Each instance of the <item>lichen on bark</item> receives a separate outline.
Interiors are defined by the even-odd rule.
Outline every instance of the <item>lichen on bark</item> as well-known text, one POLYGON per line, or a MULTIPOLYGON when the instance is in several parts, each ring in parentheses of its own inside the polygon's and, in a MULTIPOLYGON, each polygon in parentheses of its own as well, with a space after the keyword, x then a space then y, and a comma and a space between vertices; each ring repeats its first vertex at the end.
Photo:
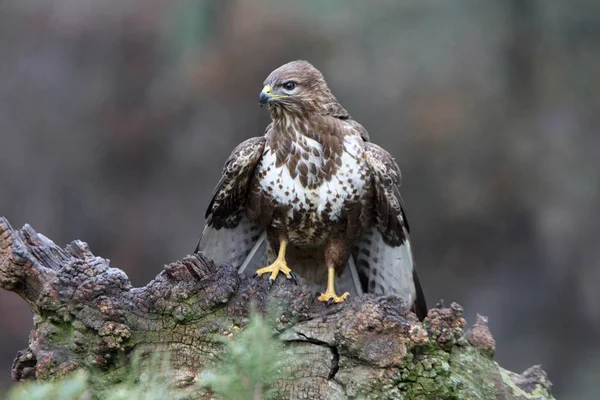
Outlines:
MULTIPOLYGON (((123 381, 135 353, 168 354, 174 386, 183 391, 194 386, 206 369, 219 363, 224 350, 223 340, 246 327, 252 310, 273 315, 276 321, 273 333, 283 342, 287 358, 274 385, 274 399, 316 398, 417 399, 551 399, 550 382, 541 368, 533 367, 522 374, 509 373, 492 360, 496 346, 484 320, 480 318, 471 330, 465 333, 466 322, 462 317, 462 308, 456 304, 432 308, 422 323, 397 297, 365 295, 340 305, 327 306, 315 301, 310 290, 299 277, 298 285, 279 279, 270 291, 267 280, 241 276, 229 265, 217 265, 201 254, 190 255, 168 265, 146 287, 134 288, 123 271, 111 267, 109 260, 93 255, 85 242, 74 241, 63 249, 27 225, 22 230, 14 230, 5 218, 0 218, 0 287, 17 293, 29 304, 34 314, 33 325, 28 348, 18 353, 12 371, 14 380, 37 379, 43 381, 63 377, 78 369, 100 371, 105 387, 123 381)), ((190 394, 202 397, 206 391, 196 391, 190 394)))

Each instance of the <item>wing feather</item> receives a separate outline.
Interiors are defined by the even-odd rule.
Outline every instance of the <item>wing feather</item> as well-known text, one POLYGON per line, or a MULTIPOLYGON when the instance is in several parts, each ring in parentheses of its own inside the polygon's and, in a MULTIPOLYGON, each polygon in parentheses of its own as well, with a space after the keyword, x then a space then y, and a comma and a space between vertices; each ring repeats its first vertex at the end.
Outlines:
POLYGON ((248 192, 250 181, 262 155, 266 141, 265 137, 254 137, 243 142, 235 148, 225 164, 221 178, 214 191, 212 199, 206 211, 207 225, 220 229, 221 227, 232 228, 240 221, 244 213, 245 202, 248 192))
POLYGON ((378 294, 396 294, 405 299, 413 308, 421 320, 426 314, 426 308, 425 301, 416 272, 410 244, 408 225, 399 188, 401 177, 399 168, 389 153, 375 144, 368 142, 364 142, 365 159, 371 172, 372 183, 374 187, 374 223, 363 231, 353 247, 352 253, 363 288, 367 292, 378 294))
POLYGON ((263 152, 265 143, 265 137, 255 137, 247 140, 236 147, 226 162, 224 167, 222 176, 213 193, 213 197, 206 211, 206 223, 195 252, 201 251, 218 263, 228 263, 239 269, 242 266, 247 267, 250 261, 248 257, 254 257, 263 262, 264 254, 264 246, 260 246, 260 240, 264 241, 264 232, 258 225, 247 218, 245 212, 246 199, 248 194, 250 183, 263 152), (263 252, 259 254, 262 247, 263 252))

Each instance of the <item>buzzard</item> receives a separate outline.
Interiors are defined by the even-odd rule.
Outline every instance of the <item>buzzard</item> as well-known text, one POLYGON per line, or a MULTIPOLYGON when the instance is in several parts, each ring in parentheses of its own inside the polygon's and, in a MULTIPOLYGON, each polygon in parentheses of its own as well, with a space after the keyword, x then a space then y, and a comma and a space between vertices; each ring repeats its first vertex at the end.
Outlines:
POLYGON ((399 189, 401 175, 398 166, 388 152, 370 141, 368 133, 339 103, 328 87, 320 71, 306 61, 293 61, 274 70, 267 78, 259 97, 260 106, 267 106, 272 120, 263 136, 248 139, 236 147, 225 164, 222 175, 206 212, 206 223, 196 250, 202 252, 216 261, 231 264, 242 272, 256 269, 258 277, 268 273, 271 285, 280 273, 295 281, 294 271, 316 288, 326 283, 326 289, 316 299, 329 304, 343 302, 351 292, 355 295, 366 293, 399 295, 407 301, 422 320, 426 313, 424 297, 415 271, 409 238, 409 227, 399 189), (347 290, 339 295, 334 284, 337 275, 337 284, 347 290))

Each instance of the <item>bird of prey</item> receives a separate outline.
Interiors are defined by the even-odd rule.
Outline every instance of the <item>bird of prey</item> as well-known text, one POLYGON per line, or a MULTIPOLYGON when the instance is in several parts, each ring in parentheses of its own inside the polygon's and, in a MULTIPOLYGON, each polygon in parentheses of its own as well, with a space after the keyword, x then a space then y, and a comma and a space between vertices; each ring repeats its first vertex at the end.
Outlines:
POLYGON ((332 94, 321 73, 307 61, 292 61, 276 69, 267 77, 259 97, 259 104, 268 108, 272 120, 263 136, 251 138, 237 146, 225 164, 222 175, 206 212, 206 223, 196 250, 200 251, 219 263, 229 263, 242 272, 256 269, 258 277, 268 273, 271 285, 280 273, 295 281, 294 271, 316 289, 326 284, 326 289, 316 299, 327 304, 343 302, 348 296, 366 293, 398 295, 408 302, 421 320, 426 314, 425 301, 414 266, 409 237, 409 227, 399 189, 401 176, 399 168, 389 153, 371 141, 365 128, 352 118, 332 94), (338 285, 348 291, 336 292, 336 276, 338 285))

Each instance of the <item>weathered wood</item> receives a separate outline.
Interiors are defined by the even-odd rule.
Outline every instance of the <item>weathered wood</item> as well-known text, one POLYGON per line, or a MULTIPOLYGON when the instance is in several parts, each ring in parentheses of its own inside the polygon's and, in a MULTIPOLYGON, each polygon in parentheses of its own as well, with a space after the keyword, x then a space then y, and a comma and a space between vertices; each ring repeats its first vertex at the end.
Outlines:
POLYGON ((279 381, 277 398, 464 399, 551 399, 549 379, 540 367, 533 367, 519 375, 504 370, 492 360, 495 345, 484 318, 479 318, 473 328, 465 334, 461 307, 456 304, 432 309, 422 324, 396 297, 374 297, 366 295, 343 304, 328 307, 316 301, 300 277, 298 286, 285 279, 278 280, 269 293, 267 280, 241 276, 229 265, 217 265, 200 254, 188 256, 170 264, 144 287, 134 289, 123 271, 110 267, 109 260, 94 256, 85 242, 75 241, 62 249, 27 225, 22 230, 14 230, 5 218, 0 218, 0 287, 19 294, 31 307, 34 317, 29 347, 17 355, 12 370, 14 380, 58 378, 80 368, 98 368, 106 373, 106 383, 118 382, 122 371, 126 370, 133 351, 169 352, 175 383, 183 389, 197 380, 205 365, 215 362, 223 345, 216 337, 243 328, 253 307, 263 312, 275 307, 279 334, 287 348, 294 353, 284 380, 279 381))

